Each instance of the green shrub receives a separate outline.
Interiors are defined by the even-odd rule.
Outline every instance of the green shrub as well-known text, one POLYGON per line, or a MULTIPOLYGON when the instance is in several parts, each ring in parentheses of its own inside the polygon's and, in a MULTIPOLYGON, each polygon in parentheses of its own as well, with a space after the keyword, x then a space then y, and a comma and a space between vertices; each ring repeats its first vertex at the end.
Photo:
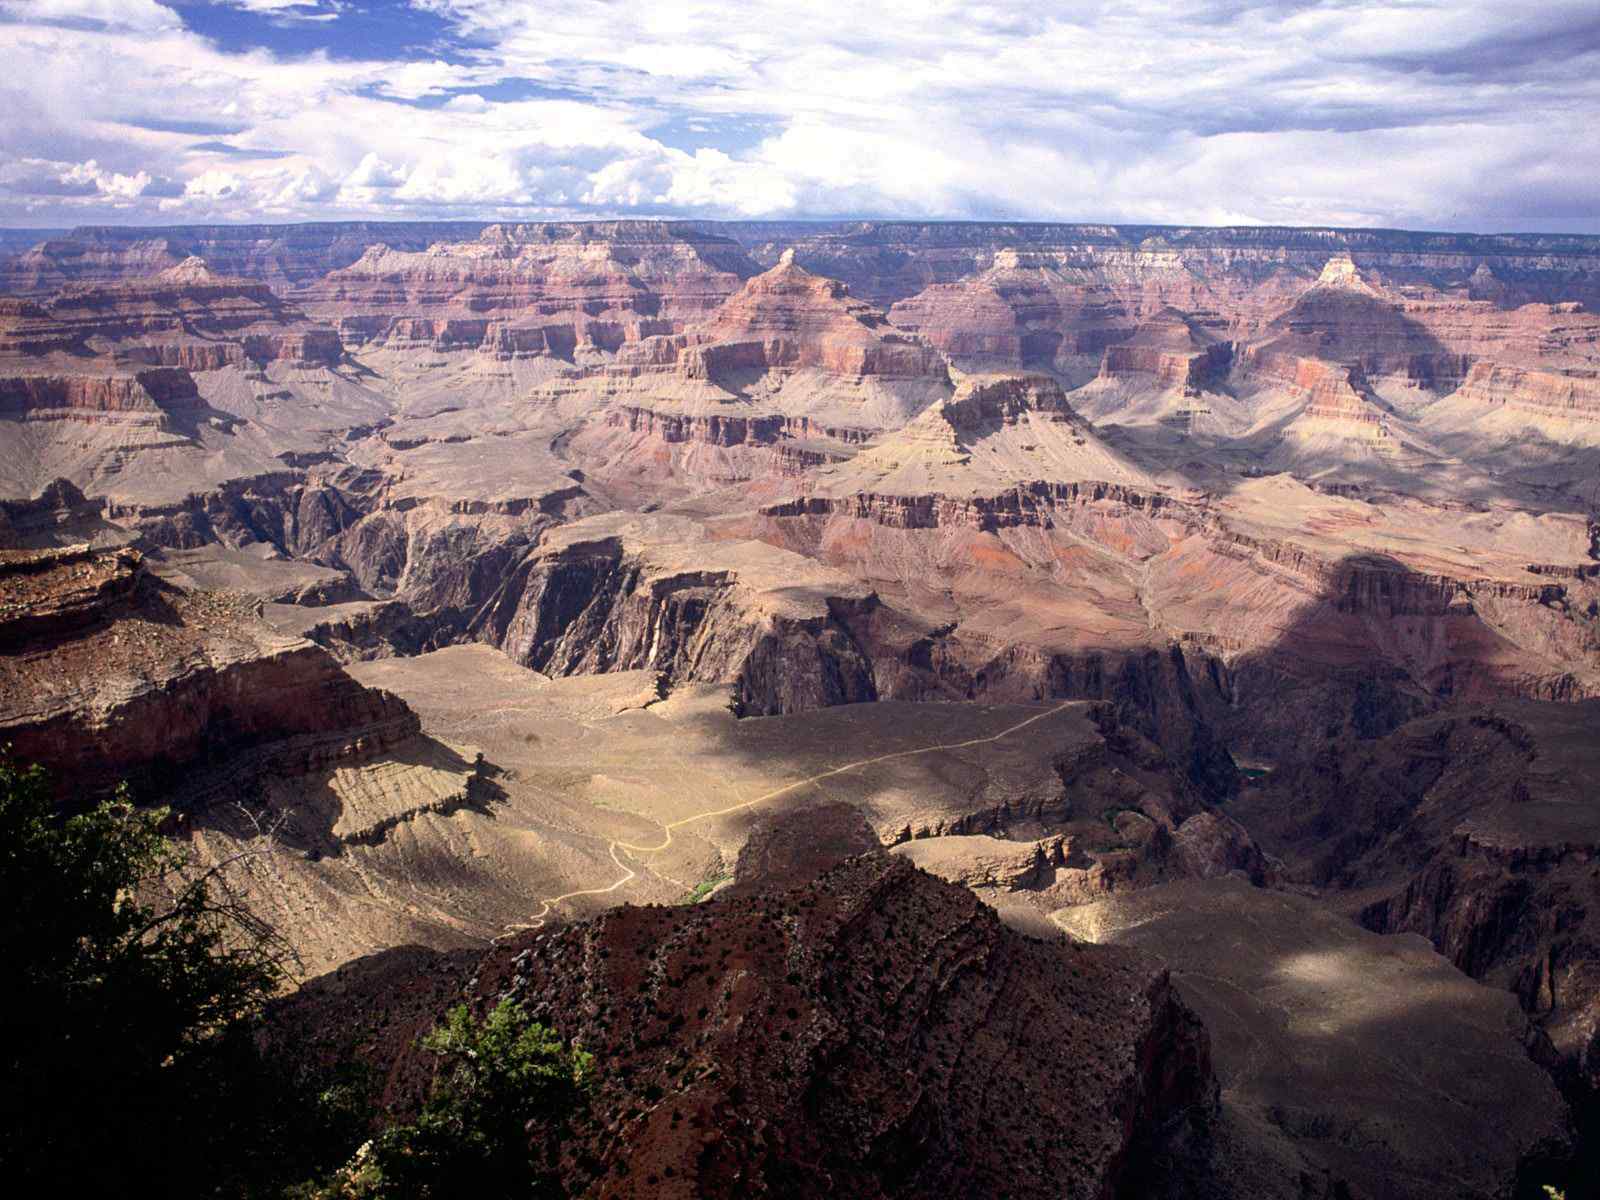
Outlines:
POLYGON ((7 1000, 1 1021, 0 1170, 17 1194, 122 1194, 132 1178, 155 1194, 197 1194, 194 1180, 223 1180, 254 1121, 248 1020, 274 991, 284 968, 284 945, 225 890, 215 870, 195 876, 159 830, 163 813, 135 809, 125 794, 64 817, 45 773, 0 755, 0 952, 7 966, 7 1000))
POLYGON ((479 1023, 460 1005, 420 1043, 440 1059, 428 1100, 416 1122, 391 1126, 359 1149, 350 1162, 321 1188, 302 1194, 329 1200, 424 1200, 462 1195, 490 1198, 560 1195, 553 1168, 567 1120, 580 1109, 592 1080, 593 1058, 578 1048, 569 1048, 548 1028, 530 1019, 519 1004, 504 999, 479 1023))

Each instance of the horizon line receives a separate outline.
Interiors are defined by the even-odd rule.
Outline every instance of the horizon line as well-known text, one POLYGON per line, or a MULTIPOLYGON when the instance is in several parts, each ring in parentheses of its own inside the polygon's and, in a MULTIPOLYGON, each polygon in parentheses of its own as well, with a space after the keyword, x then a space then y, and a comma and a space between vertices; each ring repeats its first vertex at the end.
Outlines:
POLYGON ((351 225, 489 227, 499 225, 558 225, 595 226, 627 223, 673 225, 736 226, 788 225, 959 226, 983 227, 1002 226, 1077 229, 1100 227, 1122 230, 1192 230, 1282 232, 1332 232, 1344 234, 1396 234, 1462 238, 1564 238, 1600 240, 1600 223, 1593 232, 1547 231, 1518 228, 1461 230, 1441 228, 1372 225, 1170 222, 1099 220, 1042 220, 1033 218, 901 217, 856 216, 727 218, 723 217, 652 216, 427 218, 359 217, 277 221, 264 220, 204 221, 153 224, 94 220, 70 225, 0 225, 0 233, 70 234, 101 230, 140 230, 152 232, 204 229, 306 229, 351 225))

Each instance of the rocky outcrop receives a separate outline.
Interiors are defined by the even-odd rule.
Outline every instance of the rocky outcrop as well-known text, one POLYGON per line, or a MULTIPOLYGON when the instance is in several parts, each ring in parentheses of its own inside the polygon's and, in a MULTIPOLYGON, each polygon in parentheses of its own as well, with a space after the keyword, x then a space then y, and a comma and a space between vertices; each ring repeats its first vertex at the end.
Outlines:
POLYGON ((1109 343, 1126 337, 1133 324, 1115 292, 1051 255, 1007 248, 996 251, 987 270, 960 282, 938 283, 893 305, 888 314, 895 324, 918 334, 954 360, 1015 368, 1039 364, 1070 363, 1074 356, 1095 356, 1109 343))
POLYGON ((920 868, 956 884, 971 888, 993 888, 1014 891, 1036 887, 1052 869, 1066 864, 1065 840, 1059 835, 1027 843, 1013 842, 985 835, 955 835, 917 839, 900 844, 895 850, 920 868))
POLYGON ((22 761, 43 763, 64 787, 92 789, 130 778, 160 791, 171 787, 183 771, 249 754, 255 771, 303 771, 332 761, 375 753, 418 733, 417 717, 395 697, 357 685, 321 647, 273 633, 256 617, 253 603, 230 593, 190 593, 146 577, 132 552, 75 550, 8 554, 1 579, 8 599, 7 656, 0 658, 0 736, 22 761))
MULTIPOLYGON (((796 265, 793 254, 786 254, 772 269, 752 279, 710 316, 703 333, 711 342, 749 348, 736 353, 732 365, 759 365, 767 370, 813 368, 848 377, 875 376, 885 378, 943 378, 946 370, 938 352, 918 339, 894 330, 884 315, 869 304, 852 298, 843 283, 813 274, 796 265)), ((701 355, 701 371, 710 369, 701 355)))
POLYGON ((615 428, 648 435, 667 444, 696 443, 724 447, 747 445, 771 446, 784 441, 827 440, 847 445, 861 443, 867 437, 863 430, 825 425, 808 417, 767 414, 751 416, 734 413, 678 413, 670 410, 620 406, 608 410, 604 422, 615 428))
POLYGON ((1247 363, 1276 357, 1295 356, 1354 368, 1364 378, 1397 378, 1411 385, 1441 393, 1455 389, 1471 365, 1467 356, 1445 345, 1405 307, 1367 284, 1347 258, 1330 262, 1322 277, 1264 330, 1264 340, 1244 356, 1247 363))
POLYGON ((0 549, 23 548, 33 546, 53 546, 74 545, 103 531, 104 501, 89 501, 79 489, 65 479, 57 479, 43 488, 32 499, 0 500, 0 549))
POLYGON ((136 550, 126 549, 100 553, 83 544, 50 550, 0 550, 0 641, 9 646, 21 646, 30 642, 57 637, 106 618, 132 597, 145 571, 143 558, 136 550))
POLYGON ((1058 382, 1048 376, 1027 375, 974 376, 964 380, 950 400, 943 405, 943 415, 959 433, 976 434, 995 424, 1017 424, 1027 414, 1036 414, 1049 420, 1086 429, 1088 425, 1074 411, 1066 394, 1058 382))
POLYGON ((1460 399, 1490 410, 1505 408, 1585 425, 1600 424, 1600 379, 1592 375, 1569 375, 1558 372, 1524 368, 1481 360, 1473 365, 1457 394, 1460 399))
POLYGON ((1184 511, 1181 503, 1169 496, 1104 482, 1054 484, 1042 481, 1022 486, 1002 495, 986 497, 949 497, 935 494, 918 496, 858 494, 834 496, 810 496, 768 505, 762 514, 777 519, 804 517, 846 517, 904 529, 931 529, 961 526, 987 531, 1020 526, 1045 526, 1051 522, 1051 510, 1085 504, 1107 502, 1155 512, 1184 511))
POLYGON ((764 716, 877 697, 871 666, 851 635, 849 623, 874 605, 870 591, 802 559, 757 543, 714 543, 694 524, 677 519, 604 517, 586 520, 556 530, 514 567, 474 621, 471 634, 504 650, 515 661, 555 676, 651 668, 673 682, 733 683, 739 712, 764 716))
POLYGON ((487 346, 490 353, 525 352, 551 336, 519 335, 491 331, 491 323, 572 329, 575 343, 600 351, 614 351, 620 344, 682 328, 683 323, 716 307, 755 270, 734 241, 682 223, 615 221, 580 224, 497 225, 483 228, 475 240, 439 241, 425 250, 371 243, 358 260, 331 272, 299 293, 309 310, 337 321, 348 341, 385 340, 398 346, 423 341, 437 349, 487 346))
POLYGON ((1158 388, 1180 390, 1191 396, 1219 387, 1226 378, 1232 365, 1233 344, 1222 340, 1174 310, 1166 309, 1138 327, 1129 338, 1106 347, 1101 361, 1100 377, 1107 380, 1149 382, 1158 388))
POLYGON ((316 466, 242 478, 169 505, 108 504, 108 517, 137 531, 148 543, 166 548, 187 549, 217 543, 227 547, 270 547, 273 552, 343 571, 368 595, 399 599, 430 620, 438 644, 459 636, 468 615, 493 594, 504 573, 546 525, 552 524, 583 491, 570 477, 553 481, 549 491, 528 480, 530 495, 495 502, 458 500, 445 496, 394 495, 391 476, 377 470, 316 466))
POLYGON ((0 356, 36 356, 67 351, 81 358, 101 353, 106 343, 113 343, 112 356, 152 365, 210 371, 251 360, 280 360, 303 365, 334 365, 342 358, 342 347, 332 327, 311 325, 302 313, 282 300, 263 282, 219 275, 196 257, 157 273, 98 285, 67 287, 46 301, 0 308, 0 356))
MULTIPOLYGON (((476 968, 470 992, 476 1005, 510 997, 606 1062, 588 1119, 564 1143, 560 1169, 565 1187, 592 1196, 759 1196, 833 1191, 863 1198, 939 1194, 1112 1197, 1173 1122, 1207 1109, 1214 1099, 1205 1033, 1174 994, 1163 971, 1129 954, 1027 938, 1009 931, 967 892, 917 871, 904 861, 874 855, 852 859, 797 890, 674 908, 620 908, 579 926, 502 941, 476 968)), ((389 1074, 387 1096, 402 1109, 427 1074, 419 1056, 405 1051, 389 1074)), ((298 1005, 334 1016, 332 996, 315 984, 298 1005)), ((342 1019, 378 998, 351 987, 347 969, 342 1019)), ((390 976, 389 1003, 404 1012, 406 983, 390 976)))
POLYGON ((19 420, 57 420, 141 422, 160 425, 169 415, 205 407, 192 376, 187 371, 176 368, 155 368, 124 374, 0 374, 0 418, 19 420))

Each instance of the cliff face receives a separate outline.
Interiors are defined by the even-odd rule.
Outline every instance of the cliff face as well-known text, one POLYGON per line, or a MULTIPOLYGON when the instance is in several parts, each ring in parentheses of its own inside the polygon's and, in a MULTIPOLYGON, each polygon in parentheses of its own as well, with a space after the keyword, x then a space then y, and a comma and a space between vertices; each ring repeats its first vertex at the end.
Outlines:
POLYGON ((1101 378, 1146 381, 1159 389, 1177 389, 1192 395, 1221 386, 1234 359, 1234 347, 1172 309, 1166 309, 1138 326, 1130 338, 1108 346, 1101 360, 1101 378))
POLYGON ((1217 307, 1222 296, 1269 315, 1318 278, 1330 256, 1348 255, 1364 270, 1376 270, 1391 286, 1498 296, 1502 304, 1563 301, 1600 302, 1600 246, 1593 237, 1553 235, 1491 236, 1346 229, 913 222, 844 222, 832 224, 729 222, 717 226, 744 243, 757 263, 773 263, 791 245, 806 268, 847 282, 855 294, 879 304, 889 304, 939 284, 950 284, 992 268, 1002 253, 1067 270, 1079 269, 1148 314, 1167 304, 1192 312, 1217 307))
POLYGON ((0 356, 26 357, 65 353, 81 358, 105 354, 109 342, 112 356, 161 365, 207 370, 252 359, 333 365, 343 354, 333 329, 311 325, 300 311, 283 301, 262 281, 220 275, 196 257, 149 275, 65 288, 48 299, 0 307, 0 356))
POLYGON ((204 407, 191 374, 180 368, 154 368, 133 373, 65 375, 47 374, 0 375, 0 416, 23 420, 75 419, 90 422, 101 420, 144 421, 158 425, 166 416, 204 407))
POLYGON ((665 683, 710 682, 734 684, 737 709, 751 715, 766 715, 876 698, 871 666, 850 633, 849 621, 873 605, 868 591, 798 558, 756 543, 714 544, 688 522, 599 518, 564 527, 516 565, 473 622, 472 634, 502 648, 513 660, 554 675, 645 669, 659 671, 665 683))
POLYGON ((189 593, 146 575, 140 556, 129 551, 97 552, 82 549, 65 552, 5 552, 0 567, 0 601, 10 653, 0 659, 0 732, 20 760, 43 763, 66 786, 94 788, 132 777, 169 785, 172 770, 246 755, 259 771, 296 771, 381 750, 419 732, 416 715, 393 696, 356 685, 325 651, 302 640, 277 636, 256 618, 251 602, 229 593, 189 593))
POLYGON ((1529 369, 1487 361, 1481 361, 1473 364, 1458 394, 1459 398, 1487 410, 1503 408, 1536 415, 1587 428, 1600 428, 1600 379, 1584 375, 1570 375, 1555 371, 1529 369))
POLYGON ((944 377, 943 359, 928 345, 894 330, 884 315, 869 304, 852 298, 838 281, 814 275, 796 265, 793 255, 787 255, 772 269, 750 280, 712 315, 704 330, 713 342, 760 346, 760 364, 768 369, 818 368, 840 376, 944 377))
MULTIPOLYGON (((681 222, 684 229, 734 239, 759 265, 772 265, 792 245, 806 268, 845 281, 857 295, 884 306, 935 284, 947 284, 1007 264, 1014 255, 1026 266, 1042 262, 1106 270, 1125 291, 1145 279, 1215 278, 1231 268, 1267 287, 1280 272, 1312 282, 1332 254, 1351 254, 1363 270, 1375 269, 1396 286, 1450 290, 1510 307, 1531 302, 1578 300, 1600 306, 1595 290, 1600 251, 1592 237, 1559 235, 1474 235, 1356 229, 913 222, 778 222, 681 222)), ((476 239, 490 226, 472 222, 326 222, 297 225, 207 226, 137 229, 86 227, 49 238, 7 262, 0 287, 13 294, 52 291, 69 282, 95 282, 153 273, 197 254, 225 273, 260 279, 282 291, 355 263, 371 245, 409 252, 476 239)), ((552 238, 628 222, 522 227, 552 238)))
POLYGON ((888 312, 893 323, 917 333, 953 359, 1001 367, 1071 362, 1074 356, 1097 355, 1107 343, 1126 337, 1134 323, 1115 291, 1074 271, 1050 255, 1006 248, 996 251, 988 270, 960 282, 938 283, 894 304, 888 312))
POLYGON ((1577 705, 1502 702, 1478 709, 1460 708, 1410 722, 1380 741, 1331 747, 1310 762, 1271 777, 1263 790, 1249 794, 1239 815, 1268 846, 1286 854, 1303 876, 1349 899, 1363 925, 1381 932, 1420 932, 1465 973, 1513 993, 1554 1049, 1547 1059, 1576 1100, 1594 1096, 1600 1082, 1593 1032, 1600 1021, 1600 947, 1593 920, 1600 907, 1592 870, 1600 855, 1591 790, 1595 753, 1594 728, 1600 712, 1592 701, 1577 705))
POLYGON ((682 328, 683 323, 714 308, 755 271, 734 241, 684 225, 623 221, 586 224, 497 225, 484 228, 477 240, 438 242, 424 252, 375 243, 354 263, 330 272, 298 293, 310 310, 337 321, 348 342, 380 341, 400 347, 423 338, 441 350, 486 343, 494 353, 505 347, 504 334, 489 334, 489 321, 501 315, 574 331, 557 335, 557 346, 567 339, 597 350, 615 350, 620 344, 682 328))
POLYGON ((150 274, 177 265, 192 256, 200 256, 222 273, 258 279, 282 290, 356 262, 369 246, 382 242, 398 250, 422 250, 437 241, 476 237, 485 226, 476 222, 327 222, 295 225, 233 225, 135 229, 116 227, 82 227, 45 241, 8 262, 0 270, 0 287, 10 292, 35 294, 54 291, 68 284, 97 284, 150 274))
POLYGON ((1547 576, 1513 560, 1485 576, 1486 559, 1460 560, 1444 573, 1307 536, 1323 522, 1385 520, 1372 505, 1322 501, 1286 482, 1247 491, 1230 503, 1203 503, 1127 484, 1035 482, 990 495, 896 494, 849 489, 767 505, 760 536, 871 579, 887 612, 940 614, 915 634, 894 634, 887 618, 858 640, 883 647, 876 675, 880 695, 912 697, 933 694, 1011 699, 1058 696, 1106 699, 1143 709, 1147 728, 1181 764, 1209 757, 1209 745, 1173 741, 1174 731, 1210 723, 1219 738, 1272 755, 1299 753, 1306 726, 1387 730, 1422 707, 1470 695, 1573 699, 1596 693, 1600 632, 1590 609, 1598 594, 1583 573, 1547 576), (1326 511, 1326 518, 1296 515, 1301 504, 1326 511))

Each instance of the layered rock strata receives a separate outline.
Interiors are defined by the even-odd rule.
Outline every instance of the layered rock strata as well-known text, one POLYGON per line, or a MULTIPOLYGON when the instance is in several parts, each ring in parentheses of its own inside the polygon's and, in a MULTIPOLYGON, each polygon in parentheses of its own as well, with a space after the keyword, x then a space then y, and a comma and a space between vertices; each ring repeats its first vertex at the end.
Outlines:
POLYGON ((140 558, 129 551, 6 552, 0 572, 6 595, 6 654, 0 658, 0 735, 20 761, 41 763, 73 790, 99 788, 132 777, 163 789, 176 781, 172 773, 249 752, 260 770, 299 770, 352 755, 370 754, 418 733, 417 717, 395 697, 357 685, 322 649, 302 640, 278 636, 257 619, 253 603, 229 593, 187 593, 144 574, 140 558))
POLYGON ((797 557, 757 543, 712 543, 698 526, 681 518, 606 516, 555 529, 511 570, 474 622, 471 633, 502 648, 513 660, 555 675, 650 668, 672 681, 733 683, 739 710, 757 716, 876 698, 870 664, 850 633, 849 623, 876 603, 868 589, 797 557))

